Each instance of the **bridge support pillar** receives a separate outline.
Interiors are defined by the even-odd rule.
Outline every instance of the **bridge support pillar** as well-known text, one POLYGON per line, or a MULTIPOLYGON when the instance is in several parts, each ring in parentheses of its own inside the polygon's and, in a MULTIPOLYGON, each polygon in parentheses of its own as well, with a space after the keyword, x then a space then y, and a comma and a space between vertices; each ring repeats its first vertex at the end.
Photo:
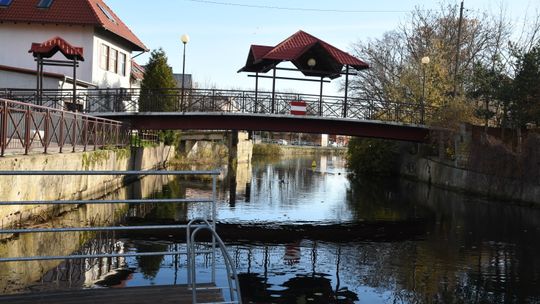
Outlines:
POLYGON ((227 179, 229 186, 229 202, 230 206, 234 206, 236 199, 236 191, 237 187, 236 176, 238 161, 238 130, 233 130, 229 133, 228 144, 228 162, 227 179))

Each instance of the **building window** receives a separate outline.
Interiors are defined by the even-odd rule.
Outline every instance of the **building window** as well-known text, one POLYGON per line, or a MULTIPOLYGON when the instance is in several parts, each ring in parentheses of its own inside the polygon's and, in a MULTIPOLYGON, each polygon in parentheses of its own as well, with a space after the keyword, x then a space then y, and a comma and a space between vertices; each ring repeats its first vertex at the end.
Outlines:
POLYGON ((40 0, 38 3, 37 7, 40 8, 49 8, 51 5, 53 1, 54 0, 40 0))
POLYGON ((109 50, 110 50, 109 46, 105 45, 106 44, 101 44, 101 52, 100 67, 104 70, 108 70, 109 68, 109 50))
POLYGON ((117 67, 118 59, 118 52, 116 49, 112 48, 110 49, 109 62, 109 71, 116 73, 118 72, 118 65, 117 67))
POLYGON ((126 67, 127 69, 126 63, 127 55, 123 53, 120 53, 119 62, 119 71, 122 76, 126 76, 126 67))
POLYGON ((10 5, 12 1, 13 0, 0 0, 0 7, 6 7, 10 5))

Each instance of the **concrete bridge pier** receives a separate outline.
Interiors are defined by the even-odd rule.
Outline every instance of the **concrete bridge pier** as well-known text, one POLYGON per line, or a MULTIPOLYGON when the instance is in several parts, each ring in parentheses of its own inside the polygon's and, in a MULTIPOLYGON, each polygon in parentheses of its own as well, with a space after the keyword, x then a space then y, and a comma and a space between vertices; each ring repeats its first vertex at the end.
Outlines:
POLYGON ((228 135, 228 162, 227 179, 229 186, 229 202, 231 206, 234 206, 236 200, 236 196, 237 184, 236 175, 238 163, 238 146, 239 134, 237 130, 232 130, 228 135))

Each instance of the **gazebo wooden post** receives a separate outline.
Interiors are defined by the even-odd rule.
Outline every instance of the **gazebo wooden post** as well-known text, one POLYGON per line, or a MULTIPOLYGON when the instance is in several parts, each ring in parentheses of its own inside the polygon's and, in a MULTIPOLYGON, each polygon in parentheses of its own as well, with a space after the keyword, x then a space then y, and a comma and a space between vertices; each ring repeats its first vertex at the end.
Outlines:
POLYGON ((72 101, 74 105, 76 104, 77 78, 76 71, 79 61, 84 61, 83 54, 83 47, 74 47, 58 36, 51 39, 42 43, 32 43, 29 53, 32 53, 37 63, 37 94, 37 104, 43 105, 43 91, 44 65, 56 66, 71 67, 73 68, 73 74, 72 101), (68 60, 59 60, 51 59, 59 50, 68 60))
POLYGON ((41 69, 40 56, 38 55, 35 60, 36 60, 37 65, 36 68, 36 104, 41 105, 40 97, 41 95, 40 84, 41 86, 41 69))
POLYGON ((255 96, 254 109, 254 113, 257 113, 258 111, 258 86, 259 74, 260 73, 256 72, 255 81, 255 96))
POLYGON ((324 76, 321 76, 320 79, 320 88, 319 105, 319 116, 322 116, 323 107, 322 103, 323 103, 322 95, 323 97, 323 82, 324 76))
POLYGON ((349 65, 346 65, 345 82, 345 87, 344 91, 345 91, 343 107, 343 118, 345 118, 347 117, 348 97, 349 71, 349 65))
POLYGON ((73 60, 73 82, 72 95, 73 93, 72 100, 74 109, 76 109, 76 86, 77 80, 76 76, 77 60, 75 57, 73 60))
POLYGON ((276 68, 275 65, 273 69, 272 86, 272 99, 271 110, 271 114, 274 114, 275 106, 275 92, 276 74, 276 68))
MULTIPOLYGON (((273 114, 280 113, 285 109, 278 104, 284 100, 278 100, 276 105, 276 79, 320 82, 320 89, 318 107, 314 100, 311 114, 322 116, 326 114, 348 117, 348 105, 349 75, 357 75, 350 71, 351 67, 358 71, 369 68, 368 64, 353 56, 301 30, 291 36, 275 46, 257 45, 251 45, 246 64, 237 72, 250 72, 256 74, 247 76, 256 78, 255 87, 255 112, 264 112, 273 114), (324 82, 328 82, 343 75, 344 73, 346 77, 345 88, 345 95, 342 101, 342 110, 339 114, 339 101, 337 101, 337 114, 331 106, 324 106, 323 95, 324 82), (271 104, 258 111, 258 78, 272 78, 271 104), (277 69, 288 71, 300 71, 307 77, 315 77, 308 79, 285 77, 276 77, 277 69), (296 68, 276 67, 282 62, 291 62, 296 68), (272 76, 259 75, 259 73, 268 73, 272 70, 272 76), (326 76, 330 80, 323 80, 326 76)), ((263 104, 268 104, 265 100, 263 104)))

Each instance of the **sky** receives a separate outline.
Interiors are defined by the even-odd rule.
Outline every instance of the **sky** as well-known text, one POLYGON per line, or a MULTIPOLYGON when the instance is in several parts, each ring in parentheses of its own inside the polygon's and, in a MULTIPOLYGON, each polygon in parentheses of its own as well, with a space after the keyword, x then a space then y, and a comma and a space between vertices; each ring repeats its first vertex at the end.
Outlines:
MULTIPOLYGON (((355 42, 382 37, 383 33, 393 30, 406 21, 414 7, 425 9, 433 9, 440 6, 440 1, 431 0, 381 0, 377 1, 359 0, 150 0, 104 0, 112 9, 145 44, 151 50, 162 47, 175 73, 182 73, 182 58, 183 46, 180 38, 182 34, 189 34, 190 40, 186 46, 186 74, 192 74, 194 82, 201 88, 238 89, 254 90, 255 84, 254 78, 248 77, 248 73, 236 73, 240 68, 244 66, 251 44, 274 46, 299 30, 309 33, 344 51, 351 53, 355 42)), ((497 12, 502 7, 511 19, 520 22, 527 13, 538 10, 540 4, 533 0, 464 0, 465 14, 474 14, 478 12, 497 12)), ((319 94, 319 84, 282 80, 277 80, 276 87, 278 91, 300 91, 304 93, 319 94)), ((324 86, 324 95, 339 95, 339 82, 335 80, 324 86)), ((262 79, 259 84, 261 89, 271 90, 271 79, 262 79)), ((146 64, 149 57, 147 53, 136 57, 138 64, 146 64)), ((459 5, 461 0, 446 0, 445 3, 459 5)), ((289 76, 298 77, 302 74, 285 75, 278 70, 278 76, 289 76)))

